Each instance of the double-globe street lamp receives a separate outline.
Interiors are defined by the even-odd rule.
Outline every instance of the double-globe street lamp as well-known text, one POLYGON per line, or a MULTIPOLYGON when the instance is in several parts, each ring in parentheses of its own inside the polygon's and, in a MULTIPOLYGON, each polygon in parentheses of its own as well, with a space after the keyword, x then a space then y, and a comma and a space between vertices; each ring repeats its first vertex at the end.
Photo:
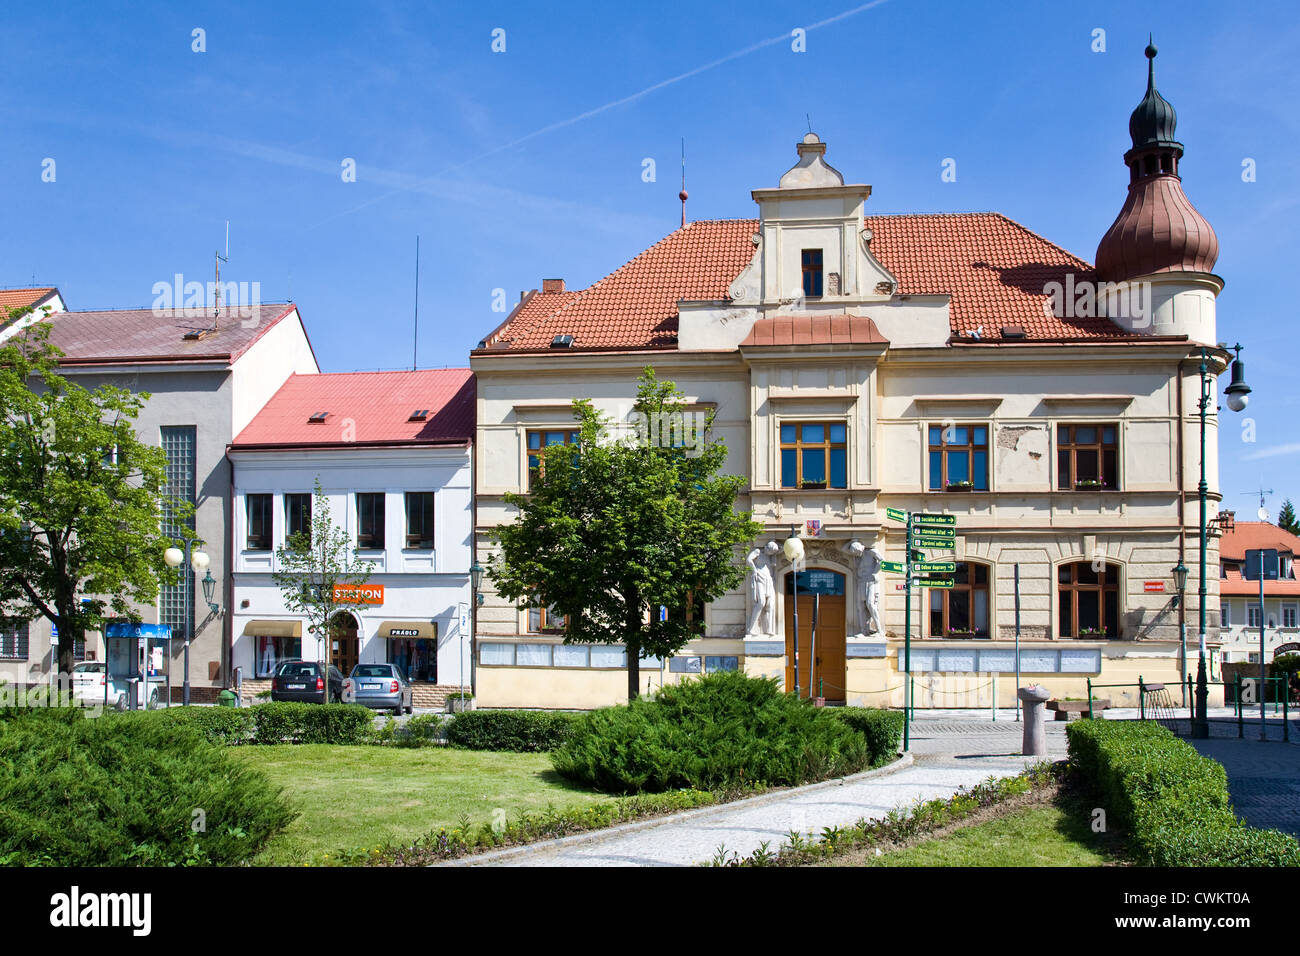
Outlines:
MULTIPOLYGON (((201 582, 205 601, 214 614, 220 611, 219 605, 212 601, 216 583, 209 570, 210 559, 207 553, 194 547, 203 543, 201 538, 173 537, 176 545, 165 550, 163 557, 166 564, 173 569, 188 563, 195 573, 207 572, 201 582)), ((187 706, 190 702, 190 649, 194 628, 193 616, 194 610, 191 604, 192 589, 182 580, 185 604, 184 613, 185 626, 184 647, 183 704, 187 706)))
POLYGON ((805 553, 804 544, 799 537, 798 524, 792 524, 790 534, 783 544, 783 552, 792 565, 793 607, 793 657, 794 691, 797 699, 800 695, 798 654, 799 650, 798 595, 798 563, 803 560, 805 553))
MULTIPOLYGON (((1200 479, 1198 487, 1199 501, 1199 581, 1198 586, 1199 608, 1199 655, 1195 702, 1195 714, 1192 724, 1192 737, 1200 739, 1208 738, 1208 686, 1206 665, 1207 595, 1207 509, 1208 487, 1206 476, 1206 428, 1208 411, 1215 392, 1216 376, 1210 375, 1208 350, 1202 346, 1200 353, 1200 479)), ((1239 357, 1242 346, 1238 344, 1232 347, 1235 355, 1231 365, 1231 380, 1225 391, 1227 405, 1233 412, 1240 412, 1247 406, 1251 389, 1244 380, 1244 366, 1239 357)))

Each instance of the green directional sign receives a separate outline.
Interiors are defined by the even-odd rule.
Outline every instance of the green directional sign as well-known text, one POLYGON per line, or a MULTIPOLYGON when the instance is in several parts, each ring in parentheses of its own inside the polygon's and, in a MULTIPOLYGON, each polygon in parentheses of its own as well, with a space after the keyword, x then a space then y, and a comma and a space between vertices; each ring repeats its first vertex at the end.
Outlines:
POLYGON ((914 562, 912 565, 912 570, 917 573, 925 574, 938 573, 954 573, 956 569, 956 562, 941 561, 936 562, 914 562))
POLYGON ((889 572, 900 573, 904 573, 905 570, 903 562, 886 561, 882 561, 881 564, 883 570, 889 572))
POLYGON ((912 542, 915 546, 922 548, 952 550, 955 546, 955 540, 952 538, 944 538, 928 536, 922 537, 913 537, 912 542))
POLYGON ((915 584, 920 587, 933 588, 941 588, 950 589, 954 587, 954 580, 947 578, 922 578, 916 580, 915 584))
POLYGON ((914 526, 910 529, 913 536, 918 536, 922 535, 955 538, 955 527, 949 526, 914 526))
POLYGON ((911 536, 913 545, 919 547, 925 547, 928 546, 920 543, 922 540, 929 541, 939 541, 944 542, 949 546, 955 545, 955 535, 951 534, 944 534, 941 529, 914 529, 911 536))
POLYGON ((908 513, 905 511, 893 508, 886 508, 886 516, 890 519, 902 522, 906 522, 908 519, 908 513))
POLYGON ((955 516, 942 514, 919 514, 913 514, 912 523, 914 527, 919 525, 940 526, 955 526, 956 520, 955 516))

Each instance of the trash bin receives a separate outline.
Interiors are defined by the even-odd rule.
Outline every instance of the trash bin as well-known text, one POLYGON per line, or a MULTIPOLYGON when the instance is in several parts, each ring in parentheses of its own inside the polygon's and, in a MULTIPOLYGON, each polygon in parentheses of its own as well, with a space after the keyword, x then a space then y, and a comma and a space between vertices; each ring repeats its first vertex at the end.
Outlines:
POLYGON ((218 706, 227 707, 239 707, 239 700, 234 691, 227 689, 221 691, 218 697, 218 706))

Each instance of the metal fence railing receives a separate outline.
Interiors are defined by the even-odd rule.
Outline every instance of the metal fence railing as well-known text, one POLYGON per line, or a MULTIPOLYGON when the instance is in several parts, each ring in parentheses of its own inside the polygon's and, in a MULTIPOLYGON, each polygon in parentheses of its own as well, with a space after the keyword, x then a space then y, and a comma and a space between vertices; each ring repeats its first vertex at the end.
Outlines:
MULTIPOLYGON (((1147 683, 1139 674, 1138 683, 1097 684, 1088 678, 1088 718, 1094 718, 1094 691, 1113 688, 1137 688, 1139 720, 1153 720, 1164 724, 1177 734, 1183 721, 1188 721, 1189 730, 1195 719, 1195 681, 1189 674, 1184 684, 1177 685, 1182 693, 1182 704, 1177 704, 1165 683, 1147 683)), ((1238 738, 1244 737, 1247 708, 1259 705, 1262 718, 1271 702, 1273 716, 1281 716, 1282 740, 1289 742, 1289 714, 1291 690, 1287 676, 1265 677, 1265 685, 1261 690, 1258 678, 1244 678, 1237 674, 1235 681, 1208 681, 1206 685, 1222 687, 1225 704, 1233 706, 1238 738)))

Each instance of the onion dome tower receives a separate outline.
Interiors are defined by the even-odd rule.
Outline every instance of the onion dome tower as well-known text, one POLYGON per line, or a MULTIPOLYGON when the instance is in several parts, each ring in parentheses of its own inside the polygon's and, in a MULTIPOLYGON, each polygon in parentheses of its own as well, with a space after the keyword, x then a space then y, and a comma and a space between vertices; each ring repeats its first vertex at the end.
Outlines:
POLYGON ((1184 194, 1178 168, 1185 148, 1175 139, 1176 111, 1156 89, 1154 75, 1155 46, 1149 43, 1145 52, 1148 59, 1148 82, 1145 96, 1131 114, 1128 126, 1133 147, 1123 155, 1131 173, 1126 202, 1099 244, 1096 255, 1097 277, 1106 282, 1120 284, 1120 292, 1097 296, 1114 322, 1132 331, 1163 335, 1187 335, 1194 341, 1215 343, 1214 299, 1224 283, 1212 272, 1218 256, 1218 241, 1213 229, 1184 194))

